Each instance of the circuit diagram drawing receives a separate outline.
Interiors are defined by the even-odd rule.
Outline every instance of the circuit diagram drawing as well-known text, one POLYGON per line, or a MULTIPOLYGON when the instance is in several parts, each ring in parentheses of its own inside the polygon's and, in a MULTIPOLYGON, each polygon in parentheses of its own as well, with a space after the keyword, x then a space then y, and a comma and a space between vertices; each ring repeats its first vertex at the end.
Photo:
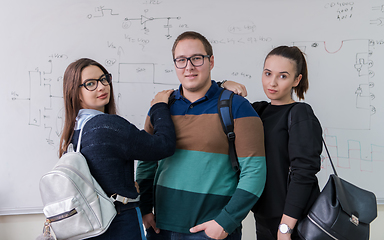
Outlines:
MULTIPOLYGON (((371 115, 376 114, 376 107, 370 103, 375 97, 374 93, 372 93, 371 89, 374 88, 374 82, 371 81, 375 74, 372 68, 374 63, 370 58, 372 54, 372 50, 368 50, 368 51, 360 53, 356 53, 356 61, 354 66, 357 72, 359 77, 363 77, 369 81, 359 84, 355 92, 356 96, 356 108, 369 109, 371 115)), ((374 46, 374 42, 370 39, 369 44, 370 47, 374 46)))
MULTIPOLYGON (((325 129, 324 136, 331 154, 334 158, 337 167, 344 169, 354 169, 361 172, 373 172, 378 162, 384 162, 384 146, 379 143, 366 142, 362 139, 368 138, 372 127, 372 117, 377 113, 375 92, 374 51, 375 42, 370 39, 353 39, 341 41, 339 46, 335 45, 332 49, 324 42, 294 42, 308 57, 313 56, 323 59, 316 67, 311 69, 311 73, 317 76, 318 81, 311 81, 311 88, 316 88, 316 93, 314 92, 305 99, 311 102, 311 99, 323 99, 312 105, 316 111, 317 116, 322 120, 322 127, 325 129), (341 99, 341 90, 343 92, 341 99)), ((309 63, 315 59, 308 59, 309 63)))
POLYGON ((377 18, 370 21, 370 24, 378 26, 384 26, 384 17, 379 17, 381 18, 377 18))
POLYGON ((108 15, 112 16, 116 16, 120 14, 116 13, 114 13, 113 9, 109 8, 105 8, 105 6, 99 6, 95 8, 95 12, 98 13, 94 15, 92 14, 88 14, 87 17, 89 19, 94 18, 98 18, 103 17, 108 15))
POLYGON ((117 81, 114 86, 117 99, 116 101, 118 106, 125 106, 123 107, 119 107, 121 116, 126 118, 135 123, 136 126, 141 127, 144 121, 146 113, 148 109, 148 104, 156 93, 165 89, 175 88, 179 85, 179 81, 177 79, 172 65, 149 63, 137 63, 119 62, 118 65, 117 81), (138 101, 137 96, 138 90, 140 93, 140 101, 138 101), (138 109, 142 110, 142 112, 138 114, 138 109))
POLYGON ((379 11, 384 14, 384 5, 379 5, 381 6, 374 6, 373 5, 372 10, 376 11, 379 11))
POLYGON ((143 30, 145 34, 149 34, 150 30, 147 26, 147 23, 152 21, 156 21, 163 20, 165 24, 163 26, 167 31, 165 35, 166 38, 169 39, 173 36, 170 34, 170 30, 172 27, 172 25, 170 23, 171 20, 179 20, 182 18, 180 17, 147 17, 146 14, 147 14, 149 10, 147 9, 145 10, 144 11, 144 15, 142 15, 138 18, 133 18, 127 17, 124 19, 123 26, 124 29, 128 29, 131 25, 133 20, 134 21, 138 21, 143 26, 142 30, 143 30))
POLYGON ((118 63, 118 83, 135 83, 148 84, 171 85, 178 85, 178 81, 175 77, 173 66, 151 63, 118 63))
POLYGON ((314 97, 320 99, 324 93, 331 96, 325 100, 326 106, 334 106, 327 109, 326 112, 338 120, 331 123, 328 127, 344 129, 371 129, 371 117, 377 110, 374 103, 375 97, 374 89, 375 85, 373 81, 375 74, 373 70, 374 63, 372 59, 373 51, 374 41, 368 39, 364 40, 355 40, 345 40, 341 42, 339 47, 334 50, 327 48, 326 42, 296 42, 293 44, 299 47, 310 56, 320 56, 328 60, 320 63, 320 67, 313 70, 320 76, 324 76, 322 81, 311 83, 319 90, 314 97), (342 72, 343 74, 341 78, 335 75, 336 79, 329 75, 325 74, 324 71, 337 72, 342 72), (341 100, 338 96, 340 95, 339 90, 342 89, 348 92, 347 96, 341 100), (339 110, 348 108, 349 115, 339 110), (358 114, 360 120, 352 121, 348 119, 355 119, 358 114))
MULTIPOLYGON (((380 162, 384 162, 384 147, 376 144, 370 144, 368 154, 366 155, 363 154, 361 141, 350 139, 346 141, 346 154, 342 154, 340 148, 340 143, 336 135, 329 135, 325 134, 325 140, 327 143, 328 148, 336 166, 343 169, 349 169, 354 168, 361 172, 374 172, 375 169, 374 164, 380 162)), ((324 157, 323 163, 328 163, 328 160, 324 162, 324 160, 329 157, 324 157)))
MULTIPOLYGON (((19 93, 18 89, 11 91, 11 101, 19 101, 26 102, 28 107, 28 125, 43 128, 45 132, 45 139, 49 145, 55 145, 55 141, 61 133, 62 117, 62 105, 63 97, 56 93, 55 93, 53 88, 60 88, 62 85, 62 77, 60 76, 54 77, 53 68, 53 60, 51 59, 48 62, 46 71, 40 69, 39 67, 34 69, 35 70, 28 71, 27 87, 27 92, 19 93)), ((49 58, 54 58, 58 56, 51 55, 49 58)), ((59 57, 67 58, 64 54, 59 57)))
POLYGON ((370 20, 370 24, 373 25, 381 27, 384 26, 384 5, 379 5, 381 6, 374 6, 372 7, 372 11, 374 16, 378 16, 375 18, 370 20))

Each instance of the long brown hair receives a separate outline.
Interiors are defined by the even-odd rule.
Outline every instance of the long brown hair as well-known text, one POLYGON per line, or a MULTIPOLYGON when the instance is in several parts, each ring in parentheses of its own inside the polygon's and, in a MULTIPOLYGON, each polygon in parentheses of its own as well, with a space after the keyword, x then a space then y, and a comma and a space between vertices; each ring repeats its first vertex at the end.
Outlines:
POLYGON ((275 55, 284 57, 293 61, 296 63, 296 73, 295 78, 299 76, 301 73, 302 77, 302 78, 300 82, 297 86, 293 88, 299 100, 303 100, 305 92, 308 90, 309 86, 308 76, 308 72, 306 60, 304 56, 304 54, 298 47, 294 46, 291 47, 287 46, 280 46, 275 48, 266 56, 265 60, 270 56, 275 55))
MULTIPOLYGON (((66 150, 71 141, 72 136, 74 131, 75 124, 78 113, 81 108, 80 101, 80 90, 79 86, 82 82, 81 75, 83 69, 89 66, 97 66, 102 70, 104 74, 107 74, 108 72, 102 65, 95 61, 91 59, 85 58, 81 58, 68 66, 64 74, 63 81, 63 94, 64 100, 65 118, 63 131, 60 139, 59 156, 61 157, 66 150)), ((110 84, 110 99, 108 104, 104 107, 104 112, 110 114, 116 114, 116 107, 114 99, 112 81, 110 84)))

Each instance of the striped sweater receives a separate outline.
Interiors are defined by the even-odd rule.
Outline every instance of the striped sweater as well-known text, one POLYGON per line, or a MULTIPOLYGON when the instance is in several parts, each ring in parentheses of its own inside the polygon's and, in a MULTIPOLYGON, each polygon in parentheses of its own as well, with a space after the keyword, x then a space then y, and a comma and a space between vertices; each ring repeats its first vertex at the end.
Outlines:
MULTIPOLYGON (((241 229, 241 223, 260 196, 264 187, 266 176, 263 130, 262 122, 250 104, 245 98, 235 95, 233 99, 232 108, 236 138, 235 142, 241 173, 233 172, 228 152, 228 141, 220 122, 217 106, 218 99, 222 89, 213 81, 212 85, 204 97, 192 103, 180 94, 181 86, 175 97, 176 101, 170 108, 175 127, 177 140, 176 151, 174 155, 158 162, 139 162, 137 169, 137 180, 140 186, 141 194, 141 207, 143 214, 151 213, 153 204, 155 208, 156 224, 158 228, 176 232, 189 233, 189 228, 207 221, 214 220, 223 227, 226 232, 230 233, 241 229)), ((148 132, 152 133, 152 127, 148 118, 144 127, 148 132)))

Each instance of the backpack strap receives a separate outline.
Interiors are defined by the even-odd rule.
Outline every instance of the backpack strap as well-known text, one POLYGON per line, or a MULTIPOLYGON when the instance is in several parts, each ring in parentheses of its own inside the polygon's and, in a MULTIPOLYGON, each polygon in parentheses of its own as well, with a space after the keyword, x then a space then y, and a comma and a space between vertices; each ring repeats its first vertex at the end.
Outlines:
POLYGON ((291 125, 292 120, 291 111, 291 109, 288 114, 288 133, 289 133, 291 125))
POLYGON ((177 89, 173 91, 168 100, 168 106, 170 109, 171 105, 173 105, 176 100, 175 96, 176 98, 176 92, 178 91, 177 89))
POLYGON ((84 120, 84 122, 81 127, 80 131, 77 145, 76 152, 80 152, 80 148, 82 135, 83 130, 85 125, 90 119, 94 117, 94 115, 92 115, 90 116, 84 120))
POLYGON ((221 122, 224 131, 228 139, 229 147, 229 154, 231 162, 232 167, 235 172, 239 171, 239 166, 235 145, 235 141, 234 124, 232 112, 232 101, 234 93, 228 90, 223 90, 220 95, 219 99, 218 100, 218 112, 221 122))

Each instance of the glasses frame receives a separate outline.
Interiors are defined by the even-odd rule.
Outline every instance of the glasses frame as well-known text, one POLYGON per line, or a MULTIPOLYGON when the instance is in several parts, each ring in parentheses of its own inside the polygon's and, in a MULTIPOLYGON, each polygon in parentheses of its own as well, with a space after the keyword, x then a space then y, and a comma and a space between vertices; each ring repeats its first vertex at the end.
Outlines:
POLYGON ((98 85, 99 81, 102 85, 106 86, 110 85, 110 84, 112 81, 112 74, 110 73, 106 73, 108 74, 104 74, 98 79, 88 79, 84 81, 85 82, 78 86, 80 87, 84 86, 85 89, 89 91, 95 91, 98 87, 98 85), (91 81, 96 81, 96 85, 94 89, 88 89, 88 87, 86 85, 87 81, 88 82, 91 81), (103 78, 104 76, 107 80, 107 84, 103 84, 101 79, 103 78))
POLYGON ((173 60, 176 67, 176 68, 181 69, 183 69, 187 67, 188 63, 189 60, 192 65, 192 66, 197 67, 204 65, 204 58, 210 58, 212 56, 210 55, 196 54, 198 55, 194 55, 190 57, 182 57, 176 58, 173 60), (192 62, 191 58, 196 57, 196 56, 200 56, 203 57, 203 59, 202 64, 198 65, 196 65, 192 62), (176 61, 179 59, 186 59, 186 62, 184 67, 178 67, 176 63, 176 61))

